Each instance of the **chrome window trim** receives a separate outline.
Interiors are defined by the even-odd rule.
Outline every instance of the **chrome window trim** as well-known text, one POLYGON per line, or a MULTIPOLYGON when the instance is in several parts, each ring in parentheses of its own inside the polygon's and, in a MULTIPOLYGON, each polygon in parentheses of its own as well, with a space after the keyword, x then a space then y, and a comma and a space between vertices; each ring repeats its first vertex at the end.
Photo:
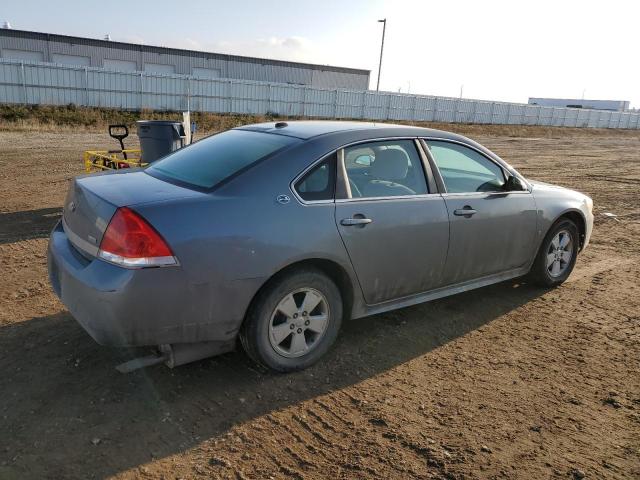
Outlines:
POLYGON ((322 200, 306 201, 302 199, 296 195, 296 200, 303 205, 313 206, 316 205, 332 204, 335 203, 335 200, 322 200))
MULTIPOLYGON (((457 195, 468 195, 476 193, 492 193, 496 194, 517 193, 531 193, 532 188, 525 178, 510 165, 503 161, 499 161, 487 155, 487 154, 476 147, 465 142, 457 140, 430 136, 428 137, 418 137, 425 142, 428 148, 429 146, 427 142, 431 140, 436 141, 458 144, 470 149, 476 152, 497 166, 503 171, 503 176, 505 171, 516 177, 524 183, 526 190, 509 192, 503 191, 481 192, 466 192, 450 193, 446 191, 446 185, 439 170, 438 173, 442 180, 443 186, 445 190, 442 194, 457 195)), ((429 155, 433 158, 432 152, 428 149, 429 155)), ((435 159, 433 159, 436 169, 435 159)), ((507 179, 505 174, 505 176, 505 182, 507 179)))
MULTIPOLYGON (((294 197, 303 206, 323 205, 353 201, 362 201, 404 199, 420 197, 431 197, 437 195, 468 195, 476 193, 481 194, 512 194, 531 193, 532 188, 525 178, 504 161, 501 163, 490 157, 486 153, 463 141, 441 137, 412 135, 413 136, 400 136, 380 137, 358 140, 344 144, 323 154, 300 172, 289 184, 289 188, 294 197), (482 192, 450 193, 446 191, 446 186, 442 180, 442 191, 436 191, 425 194, 420 194, 404 196, 337 199, 335 197, 338 187, 337 183, 341 175, 336 175, 336 186, 333 199, 308 201, 301 199, 294 187, 295 183, 309 171, 329 156, 338 152, 338 163, 337 168, 341 168, 340 162, 345 169, 343 173, 346 182, 345 191, 350 192, 344 159, 344 149, 355 145, 367 143, 393 140, 413 140, 420 145, 416 148, 420 157, 423 152, 429 160, 433 160, 430 150, 426 148, 422 148, 421 141, 427 142, 429 140, 448 142, 462 145, 475 151, 492 162, 520 179, 527 186, 527 191, 501 192, 482 192)), ((429 162, 434 180, 441 175, 434 162, 429 162)), ((423 165, 423 173, 426 182, 428 179, 425 165, 423 165)), ((436 180, 436 187, 440 188, 436 180)))
POLYGON ((442 194, 446 192, 446 187, 443 180, 442 176, 436 164, 432 154, 424 138, 419 138, 418 142, 421 146, 425 156, 431 168, 434 178, 438 193, 442 194))
MULTIPOLYGON (((348 147, 359 144, 391 140, 410 140, 419 141, 422 137, 415 135, 410 136, 401 136, 379 137, 354 141, 342 145, 323 154, 315 160, 308 166, 301 171, 289 184, 289 189, 299 203, 304 206, 309 205, 313 205, 332 204, 336 202, 335 195, 337 191, 338 187, 337 183, 339 175, 336 175, 336 188, 334 192, 334 199, 330 200, 324 200, 306 201, 299 196, 294 186, 296 182, 310 170, 327 157, 348 147)), ((437 192, 427 194, 434 195, 440 194, 437 192)), ((338 162, 340 162, 340 154, 338 154, 338 162)), ((345 186, 346 191, 350 192, 350 186, 348 191, 345 186)), ((350 199, 339 199, 342 200, 352 200, 350 199)), ((347 179, 345 170, 345 179, 347 179)), ((391 197, 395 199, 400 197, 391 197)), ((379 197, 371 197, 374 198, 381 198, 379 197)), ((412 198, 413 196, 408 196, 412 198)))
POLYGON ((431 160, 429 156, 430 152, 424 151, 426 150, 423 143, 420 139, 416 138, 414 141, 415 146, 418 151, 423 167, 427 184, 427 189, 429 194, 436 194, 440 193, 439 187, 431 160))
POLYGON ((335 150, 344 149, 356 145, 360 144, 376 142, 384 141, 401 140, 414 140, 420 138, 418 135, 413 135, 409 136, 400 136, 378 137, 354 141, 346 144, 344 144, 335 150))
POLYGON ((498 191, 476 192, 457 192, 443 193, 442 196, 444 198, 454 197, 458 197, 465 196, 463 197, 476 196, 503 196, 517 194, 530 194, 531 192, 527 190, 521 191, 498 191))
POLYGON ((360 197, 344 199, 336 199, 335 203, 366 202, 384 201, 397 200, 418 200, 422 199, 433 198, 441 195, 437 193, 435 194, 426 194, 407 195, 397 196, 373 197, 360 197))
MULTIPOLYGON (((343 183, 344 190, 347 196, 347 199, 351 199, 352 197, 351 185, 349 181, 348 174, 346 169, 344 148, 340 148, 338 152, 338 167, 342 173, 339 177, 343 183)), ((338 199, 334 198, 335 201, 342 200, 344 199, 338 199)))
MULTIPOLYGON (((298 202, 303 205, 318 205, 333 204, 335 201, 335 188, 334 191, 334 199, 316 200, 305 200, 300 196, 295 188, 295 184, 311 170, 330 156, 336 153, 340 149, 334 149, 328 153, 324 154, 320 157, 314 161, 293 179, 289 184, 289 188, 292 193, 298 202)), ((337 174, 336 176, 336 188, 337 186, 337 174)))

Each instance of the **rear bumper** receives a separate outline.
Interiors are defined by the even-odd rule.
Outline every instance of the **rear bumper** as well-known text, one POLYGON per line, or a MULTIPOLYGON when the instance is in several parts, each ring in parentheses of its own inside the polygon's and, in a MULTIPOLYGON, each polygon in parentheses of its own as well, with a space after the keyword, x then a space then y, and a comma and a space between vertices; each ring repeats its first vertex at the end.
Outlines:
POLYGON ((249 303, 262 282, 262 278, 228 282, 191 282, 186 271, 180 266, 160 268, 128 269, 113 265, 99 259, 87 259, 72 246, 60 223, 51 232, 48 251, 48 267, 50 282, 55 292, 73 316, 98 344, 113 346, 138 346, 213 341, 232 342, 236 336, 249 303))

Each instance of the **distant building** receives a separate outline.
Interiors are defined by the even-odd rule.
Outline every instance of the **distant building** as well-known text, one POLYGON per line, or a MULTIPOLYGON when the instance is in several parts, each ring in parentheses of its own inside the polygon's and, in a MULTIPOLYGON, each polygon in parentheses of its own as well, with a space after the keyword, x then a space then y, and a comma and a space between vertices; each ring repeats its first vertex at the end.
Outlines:
POLYGON ((274 60, 249 57, 110 41, 108 36, 104 40, 1 28, 0 33, 0 58, 30 62, 42 62, 87 67, 94 67, 124 72, 146 72, 162 74, 178 74, 207 79, 218 78, 247 80, 312 86, 317 88, 365 90, 369 88, 370 71, 366 70, 274 60))
POLYGON ((589 109, 613 111, 620 111, 620 112, 629 110, 630 102, 621 100, 598 100, 576 99, 564 99, 544 98, 530 97, 527 104, 554 107, 563 107, 589 109))

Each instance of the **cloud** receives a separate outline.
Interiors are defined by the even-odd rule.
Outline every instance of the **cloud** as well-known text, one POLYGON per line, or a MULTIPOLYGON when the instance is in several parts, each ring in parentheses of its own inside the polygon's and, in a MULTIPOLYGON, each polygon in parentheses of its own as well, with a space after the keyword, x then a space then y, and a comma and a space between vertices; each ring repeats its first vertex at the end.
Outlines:
POLYGON ((203 46, 201 42, 197 40, 188 37, 184 39, 182 43, 185 45, 182 47, 188 49, 193 50, 202 50, 203 46))
POLYGON ((296 61, 310 61, 314 56, 314 51, 312 42, 306 38, 298 36, 280 37, 272 36, 274 37, 240 40, 224 40, 213 42, 203 43, 189 39, 185 39, 179 42, 182 48, 194 49, 218 53, 274 59, 296 61))
POLYGON ((270 37, 267 39, 259 39, 258 43, 266 44, 272 47, 283 47, 289 49, 302 49, 309 48, 311 42, 307 39, 303 37, 297 36, 292 36, 290 37, 270 37))
POLYGON ((281 59, 286 60, 307 61, 313 57, 313 46, 311 41, 303 37, 297 36, 279 37, 260 38, 255 40, 228 45, 236 51, 243 51, 239 54, 261 57, 281 59))
MULTIPOLYGON (((290 61, 316 63, 321 56, 310 39, 300 36, 288 36, 284 37, 272 36, 271 37, 240 40, 222 40, 209 42, 190 37, 168 38, 161 42, 149 42, 150 44, 173 48, 236 55, 290 61)), ((121 37, 114 40, 140 44, 148 43, 141 37, 130 35, 121 37)))
POLYGON ((139 44, 143 45, 146 43, 143 37, 136 35, 111 35, 112 39, 115 41, 123 42, 128 43, 139 44))
POLYGON ((301 37, 293 36, 294 37, 290 37, 283 39, 282 44, 284 47, 291 48, 305 48, 306 46, 307 40, 301 37))

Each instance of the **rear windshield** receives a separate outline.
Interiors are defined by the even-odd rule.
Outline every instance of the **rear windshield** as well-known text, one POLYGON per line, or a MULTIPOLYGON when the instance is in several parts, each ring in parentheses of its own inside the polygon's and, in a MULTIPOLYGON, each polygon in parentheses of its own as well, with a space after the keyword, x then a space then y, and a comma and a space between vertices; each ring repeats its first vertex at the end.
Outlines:
POLYGON ((295 138, 279 135, 242 130, 229 130, 198 141, 187 148, 181 149, 156 162, 145 170, 152 175, 156 174, 161 178, 172 180, 202 188, 211 188, 234 174, 285 147, 299 141, 295 138))

